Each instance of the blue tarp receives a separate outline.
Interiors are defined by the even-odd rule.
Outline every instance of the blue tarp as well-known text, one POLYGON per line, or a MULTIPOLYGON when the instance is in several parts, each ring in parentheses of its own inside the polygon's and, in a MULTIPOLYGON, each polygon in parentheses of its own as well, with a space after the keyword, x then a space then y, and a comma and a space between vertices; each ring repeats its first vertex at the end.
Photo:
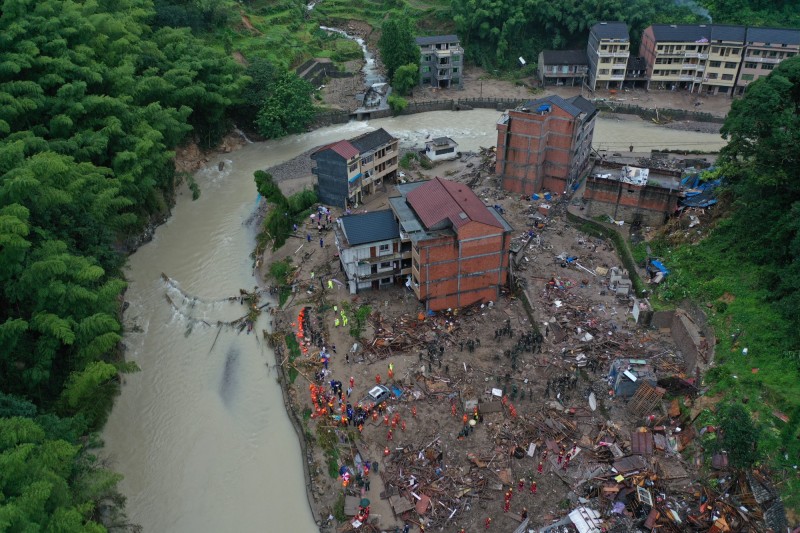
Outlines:
POLYGON ((350 178, 349 178, 348 182, 351 183, 357 180, 362 177, 363 173, 359 173, 354 176, 350 178))
POLYGON ((657 260, 650 260, 650 265, 653 269, 661 271, 665 276, 669 274, 669 270, 659 261, 657 260))

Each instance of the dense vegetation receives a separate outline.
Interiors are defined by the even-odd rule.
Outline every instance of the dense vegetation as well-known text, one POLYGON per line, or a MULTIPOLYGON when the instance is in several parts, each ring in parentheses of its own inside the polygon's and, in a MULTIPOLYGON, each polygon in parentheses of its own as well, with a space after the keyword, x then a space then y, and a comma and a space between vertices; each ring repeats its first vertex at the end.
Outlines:
MULTIPOLYGON (((656 295, 669 304, 687 298, 710 303, 709 315, 717 336, 716 365, 706 377, 706 382, 732 402, 746 402, 747 410, 757 413, 760 435, 757 449, 740 450, 736 458, 739 463, 761 459, 784 472, 781 488, 787 504, 795 508, 800 507, 800 479, 793 473, 800 450, 800 315, 797 311, 800 295, 800 186, 797 180, 800 137, 800 57, 782 62, 767 78, 754 82, 748 89, 744 98, 734 102, 722 131, 729 141, 721 156, 721 167, 727 186, 722 198, 728 207, 710 235, 698 244, 676 244, 665 237, 651 244, 654 253, 665 258, 672 273, 656 295), (780 412, 788 416, 788 422, 781 421, 780 412)), ((752 436, 744 435, 739 442, 752 442, 752 436)), ((732 417, 730 410, 723 410, 723 419, 732 417)))
POLYGON ((721 22, 754 26, 793 27, 800 27, 800 3, 796 0, 701 0, 701 4, 707 7, 714 22, 721 22))
POLYGON ((192 137, 210 146, 227 130, 225 115, 246 82, 239 67, 223 51, 204 45, 186 29, 149 27, 152 12, 146 2, 4 1, 0 25, 0 283, 0 509, 0 531, 102 531, 101 514, 105 525, 124 526, 124 517, 115 511, 123 501, 115 488, 119 476, 101 467, 89 451, 92 441, 83 437, 102 426, 118 387, 120 373, 136 369, 116 356, 122 333, 120 310, 125 284, 120 273, 124 260, 117 244, 166 212, 175 183, 172 148, 192 137))

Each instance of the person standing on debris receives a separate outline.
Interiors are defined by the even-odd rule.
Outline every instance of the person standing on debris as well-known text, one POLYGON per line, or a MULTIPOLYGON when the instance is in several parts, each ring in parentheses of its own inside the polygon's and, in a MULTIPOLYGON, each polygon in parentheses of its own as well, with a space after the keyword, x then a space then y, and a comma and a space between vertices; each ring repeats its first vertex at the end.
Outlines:
POLYGON ((323 248, 324 248, 324 239, 322 238, 320 238, 320 247, 323 248))
POLYGON ((393 379, 394 375, 394 366, 392 362, 391 361, 388 365, 388 379, 393 379))
POLYGON ((307 233, 306 239, 307 237, 307 242, 310 243, 311 241, 311 237, 310 233, 307 233))
POLYGON ((354 378, 352 375, 349 380, 350 387, 353 388, 354 386, 354 378))
POLYGON ((536 481, 532 481, 530 487, 530 491, 532 495, 535 495, 537 492, 537 485, 536 481))
POLYGON ((509 512, 510 506, 510 501, 506 501, 503 508, 503 512, 505 513, 509 512))
POLYGON ((415 404, 411 409, 411 413, 413 418, 416 418, 417 413, 417 409, 415 404))
POLYGON ((376 374, 375 379, 376 384, 380 385, 381 383, 381 376, 380 374, 376 374))
POLYGON ((336 317, 334 323, 334 327, 338 328, 340 325, 340 321, 338 317, 336 317))
POLYGON ((524 483, 524 479, 520 479, 518 483, 518 490, 521 491, 523 490, 525 482, 524 483))
POLYGON ((406 523, 404 526, 403 531, 402 533, 409 533, 410 531, 410 524, 406 523))
POLYGON ((490 517, 487 517, 485 521, 485 529, 488 530, 491 524, 492 520, 490 517))
POLYGON ((527 508, 523 507, 522 512, 521 510, 520 516, 523 521, 528 518, 528 512, 527 508))
POLYGON ((332 279, 329 279, 327 283, 328 289, 331 290, 333 289, 333 283, 332 279))
MULTIPOLYGON (((542 474, 543 468, 543 462, 540 461, 537 468, 537 472, 538 474, 542 474)), ((533 491, 533 486, 531 490, 533 491)), ((534 484, 535 486, 535 483, 534 484)))

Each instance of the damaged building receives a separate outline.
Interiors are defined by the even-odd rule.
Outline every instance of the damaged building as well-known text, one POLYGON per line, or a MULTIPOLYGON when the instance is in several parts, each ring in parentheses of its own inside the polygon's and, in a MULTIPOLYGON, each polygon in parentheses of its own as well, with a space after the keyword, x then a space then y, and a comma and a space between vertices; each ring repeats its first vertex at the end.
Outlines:
POLYGON ((410 242, 412 263, 410 286, 419 300, 425 303, 426 309, 434 311, 467 306, 477 302, 497 300, 507 282, 511 227, 495 209, 484 204, 467 185, 438 178, 434 180, 397 185, 400 196, 390 198, 390 204, 399 222, 401 247, 410 242))

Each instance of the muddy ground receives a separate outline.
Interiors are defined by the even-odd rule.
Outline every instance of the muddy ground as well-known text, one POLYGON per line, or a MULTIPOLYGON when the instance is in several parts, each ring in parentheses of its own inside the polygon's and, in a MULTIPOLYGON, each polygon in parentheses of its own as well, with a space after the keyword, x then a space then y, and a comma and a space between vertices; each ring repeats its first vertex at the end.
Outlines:
MULTIPOLYGON (((517 271, 519 287, 532 298, 533 315, 526 314, 520 299, 508 294, 482 307, 419 317, 424 308, 403 286, 351 295, 344 287, 332 232, 319 233, 310 220, 285 247, 265 258, 265 264, 290 256, 298 269, 293 277, 298 290, 274 319, 275 330, 296 333, 300 310, 310 308, 309 329, 322 336, 325 347, 337 346, 326 376, 316 383, 324 388, 331 380, 356 383, 348 402, 355 404, 379 379, 402 391, 402 397, 389 401, 388 416, 400 415, 390 441, 383 417, 369 418, 360 434, 354 427, 338 427, 327 417, 307 419, 307 433, 316 435, 319 424, 339 437, 339 463, 353 465, 352 454, 378 464, 368 492, 351 483, 346 494, 370 498, 372 530, 392 530, 409 522, 417 532, 421 526, 446 531, 481 531, 490 517, 492 530, 511 531, 518 525, 518 514, 527 507, 532 525, 544 526, 565 515, 584 494, 580 482, 597 464, 595 445, 599 439, 614 440, 625 450, 632 431, 646 420, 628 411, 625 401, 611 397, 605 377, 611 360, 617 357, 645 358, 656 367, 679 373, 683 362, 668 335, 636 327, 630 316, 630 303, 608 292, 608 277, 596 273, 621 264, 609 242, 584 235, 566 222, 563 198, 534 202, 501 191, 497 178, 484 170, 493 167, 492 154, 472 155, 425 170, 419 168, 406 172, 409 179, 442 176, 469 184, 488 205, 500 205, 514 230, 514 242, 523 243, 541 204, 549 205, 547 226, 535 232, 536 238, 520 253, 524 256, 517 271), (412 492, 432 496, 433 509, 421 515, 413 510, 397 516, 387 498, 406 495, 412 472, 415 478, 412 492), (351 313, 367 305, 373 313, 362 336, 355 340, 346 328, 335 326, 334 305, 351 313), (547 333, 540 350, 523 348, 515 360, 508 354, 525 334, 547 333), (466 402, 477 401, 486 414, 465 438, 463 416, 473 416, 466 402), (579 453, 566 470, 556 463, 560 444, 579 453), (574 257, 589 271, 562 265, 555 257, 563 252, 574 257), (566 421, 566 430, 542 430, 542 417, 566 421), (504 390, 517 415, 491 392, 492 388, 504 390), (562 337, 554 335, 553 319, 567 325, 562 337), (537 447, 533 456, 514 457, 514 452, 527 451, 532 443, 537 447), (509 513, 504 511, 504 493, 513 487, 509 513), (592 412, 586 399, 594 391, 598 408, 592 412), (579 354, 594 362, 588 367, 577 367, 579 354), (344 356, 355 341, 360 347, 351 357, 344 356), (515 335, 494 336, 507 325, 515 335), (388 364, 394 365, 394 378, 388 378, 388 364), (556 381, 563 380, 567 385, 557 392, 556 381), (537 481, 537 493, 530 492, 531 481, 537 481), (334 289, 327 289, 327 279, 335 280, 334 289), (589 330, 595 340, 582 340, 589 330), (549 285, 555 278, 563 289, 549 285), (540 451, 550 446, 547 459, 540 451), (536 473, 541 460, 544 472, 536 473)), ((342 479, 329 477, 326 457, 312 439, 310 463, 314 506, 321 517, 328 516, 343 489, 342 479)), ((309 385, 322 368, 318 347, 308 346, 308 353, 294 362, 300 373, 290 391, 298 414, 311 407, 309 385)), ((387 209, 388 188, 368 198, 358 211, 387 209)), ((281 186, 288 193, 307 184, 307 178, 282 181, 281 186)), ((352 526, 330 522, 325 527, 346 531, 352 526)))

